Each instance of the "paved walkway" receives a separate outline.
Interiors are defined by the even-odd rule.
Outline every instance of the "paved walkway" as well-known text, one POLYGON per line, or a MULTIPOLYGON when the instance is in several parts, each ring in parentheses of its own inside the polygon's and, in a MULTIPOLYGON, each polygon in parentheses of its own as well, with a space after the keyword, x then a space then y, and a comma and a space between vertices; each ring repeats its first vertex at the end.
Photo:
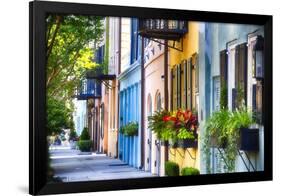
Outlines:
POLYGON ((59 177, 65 182, 81 181, 104 180, 114 179, 135 178, 152 177, 152 173, 142 171, 132 167, 117 159, 112 158, 108 157, 104 154, 94 154, 96 153, 88 154, 81 154, 79 150, 73 150, 67 147, 58 147, 50 149, 51 161, 51 165, 55 172, 55 177, 59 177))

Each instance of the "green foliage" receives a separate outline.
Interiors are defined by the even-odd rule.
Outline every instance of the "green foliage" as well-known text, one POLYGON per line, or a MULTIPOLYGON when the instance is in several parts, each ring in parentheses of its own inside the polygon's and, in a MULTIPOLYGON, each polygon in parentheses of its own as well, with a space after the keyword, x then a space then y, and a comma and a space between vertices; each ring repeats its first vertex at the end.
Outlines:
POLYGON ((47 100, 47 133, 48 135, 52 135, 52 133, 56 134, 60 134, 63 128, 64 129, 68 129, 66 128, 73 129, 74 127, 74 123, 72 119, 72 108, 68 107, 66 103, 65 102, 60 100, 56 100, 53 98, 49 97, 47 100))
POLYGON ((182 127, 179 131, 178 135, 177 133, 177 138, 180 139, 195 139, 194 134, 192 131, 188 131, 187 129, 183 128, 182 127))
POLYGON ((182 176, 197 175, 201 174, 199 173, 201 172, 197 169, 192 167, 184 167, 186 168, 182 168, 181 173, 182 176))
POLYGON ((48 96, 53 96, 59 99, 68 99, 72 97, 79 83, 83 77, 86 70, 94 67, 97 65, 93 61, 95 46, 101 42, 103 38, 104 26, 102 17, 95 16, 63 15, 52 14, 47 16, 47 30, 46 34, 47 48, 47 80, 46 84, 48 96))
POLYGON ((220 109, 226 109, 228 108, 228 104, 227 95, 228 94, 227 90, 227 86, 224 81, 221 85, 220 100, 220 109))
POLYGON ((221 110, 214 112, 211 117, 210 116, 206 123, 206 128, 209 132, 210 133, 209 136, 214 137, 218 137, 218 139, 219 145, 223 145, 221 144, 226 140, 227 136, 227 127, 229 120, 231 116, 231 112, 226 109, 221 109, 221 110))
POLYGON ((138 134, 138 123, 136 122, 129 122, 129 123, 125 125, 120 127, 120 133, 121 133, 127 136, 134 136, 138 134))
POLYGON ((89 152, 91 149, 92 145, 92 141, 90 140, 79 140, 78 143, 78 147, 80 151, 85 152, 89 152))
POLYGON ((76 140, 78 136, 76 131, 72 130, 71 130, 69 135, 69 139, 72 140, 76 140))
POLYGON ((121 134, 124 134, 125 131, 124 126, 120 126, 119 130, 121 134))
POLYGON ((168 176, 179 176, 179 165, 177 163, 170 161, 166 161, 165 164, 165 174, 168 176))
POLYGON ((85 126, 80 136, 79 140, 90 140, 90 136, 88 130, 87 126, 86 128, 85 126))
POLYGON ((163 121, 163 117, 165 116, 169 116, 170 114, 170 112, 165 110, 160 110, 162 111, 156 111, 153 115, 148 117, 149 126, 148 124, 148 126, 151 131, 157 135, 155 136, 159 139, 163 139, 166 140, 171 136, 169 132, 169 129, 167 129, 167 122, 163 121))
POLYGON ((136 122, 131 122, 127 124, 125 128, 125 135, 129 136, 133 136, 138 134, 138 123, 136 122))
POLYGON ((237 94, 235 102, 236 107, 240 109, 241 108, 243 107, 245 101, 244 98, 244 94, 245 96, 243 88, 242 89, 241 84, 238 84, 237 90, 237 94))
POLYGON ((175 131, 171 131, 171 129, 163 128, 161 132, 161 134, 160 138, 157 138, 165 141, 168 141, 169 139, 175 141, 176 141, 177 137, 177 135, 175 131))
MULTIPOLYGON (((225 109, 222 109, 213 113, 211 117, 207 121, 205 126, 206 128, 204 139, 203 150, 206 155, 206 160, 208 164, 209 162, 208 158, 210 155, 211 137, 218 138, 218 146, 222 146, 225 141, 227 143, 225 151, 226 168, 229 173, 235 170, 235 161, 237 154, 237 146, 239 138, 239 129, 244 127, 244 128, 248 127, 253 123, 252 112, 244 106, 232 112, 225 109)), ((207 171, 211 171, 208 165, 207 167, 207 171)))

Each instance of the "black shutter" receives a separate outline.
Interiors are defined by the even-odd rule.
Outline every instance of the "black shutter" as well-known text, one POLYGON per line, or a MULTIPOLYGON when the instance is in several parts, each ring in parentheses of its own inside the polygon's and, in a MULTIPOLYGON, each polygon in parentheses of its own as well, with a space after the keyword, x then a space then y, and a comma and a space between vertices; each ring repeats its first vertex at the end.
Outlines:
POLYGON ((232 88, 232 110, 235 110, 237 107, 238 106, 237 103, 236 98, 237 100, 237 89, 236 88, 232 88))
POLYGON ((259 123, 263 123, 264 119, 263 121, 263 115, 261 114, 263 114, 262 110, 263 104, 263 86, 262 81, 257 81, 256 88, 256 108, 257 122, 259 123))
POLYGON ((172 100, 173 104, 173 108, 172 108, 173 110, 177 109, 178 105, 177 104, 177 68, 175 65, 173 69, 172 68, 172 73, 173 79, 172 77, 173 92, 173 96, 172 94, 173 98, 172 100))
POLYGON ((185 86, 186 75, 185 64, 183 60, 180 65, 181 71, 180 73, 181 77, 181 82, 180 80, 181 86, 181 108, 186 109, 186 85, 185 86))
POLYGON ((228 83, 228 79, 227 75, 228 71, 228 65, 227 60, 228 62, 227 54, 227 50, 224 50, 220 51, 220 105, 221 109, 223 107, 227 108, 228 102, 228 83))
POLYGON ((181 68, 180 64, 176 66, 177 70, 177 108, 181 108, 181 68))
POLYGON ((187 85, 187 107, 188 109, 192 109, 192 79, 191 77, 192 73, 191 75, 192 71, 192 62, 191 58, 187 60, 187 81, 186 79, 187 85))
POLYGON ((195 76, 195 93, 199 93, 199 69, 198 58, 198 54, 195 54, 194 58, 194 62, 195 76))
POLYGON ((173 86, 174 78, 173 70, 172 68, 170 73, 171 75, 171 80, 169 81, 171 81, 170 85, 171 89, 170 98, 170 105, 171 103, 170 108, 172 111, 174 108, 173 107, 174 103, 173 105, 174 95, 174 84, 173 86))
POLYGON ((220 51, 220 79, 221 87, 224 82, 227 85, 228 78, 227 77, 228 66, 227 65, 227 50, 224 50, 220 51))
POLYGON ((185 60, 183 61, 184 69, 184 96, 185 108, 189 108, 188 103, 188 68, 187 64, 188 64, 187 60, 185 60))
MULTIPOLYGON (((242 94, 241 96, 243 98, 246 105, 247 101, 247 45, 248 44, 244 43, 237 46, 236 45, 235 52, 235 88, 237 89, 237 93, 240 93, 240 89, 242 94)), ((237 95, 237 97, 240 96, 240 95, 237 95)))

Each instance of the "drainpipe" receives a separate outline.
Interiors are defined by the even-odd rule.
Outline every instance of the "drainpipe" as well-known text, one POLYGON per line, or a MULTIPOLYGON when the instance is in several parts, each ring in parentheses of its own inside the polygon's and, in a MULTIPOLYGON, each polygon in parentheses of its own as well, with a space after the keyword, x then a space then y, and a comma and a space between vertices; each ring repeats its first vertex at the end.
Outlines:
POLYGON ((144 148, 144 132, 145 134, 144 125, 144 117, 145 119, 144 112, 144 107, 145 85, 144 68, 144 39, 145 38, 141 37, 141 168, 145 169, 144 168, 144 155, 145 157, 144 148))
MULTIPOLYGON (((168 110, 168 42, 169 41, 165 40, 164 49, 164 109, 167 110, 168 110)), ((168 161, 168 149, 166 145, 164 148, 164 157, 165 161, 168 161)))
MULTIPOLYGON (((121 17, 119 17, 118 23, 119 28, 117 29, 119 29, 118 36, 119 34, 118 41, 118 68, 117 73, 118 75, 116 76, 119 76, 121 71, 121 17)), ((118 90, 116 95, 117 97, 117 115, 119 115, 120 107, 120 103, 119 105, 120 99, 119 95, 120 89, 120 81, 116 79, 117 80, 116 83, 118 87, 118 90)), ((119 147, 118 142, 119 125, 119 117, 121 116, 118 116, 116 124, 118 132, 117 133, 116 151, 116 157, 120 158, 119 157, 119 155, 118 150, 119 152, 118 145, 119 147)), ((116 71, 115 72, 116 74, 116 71)))

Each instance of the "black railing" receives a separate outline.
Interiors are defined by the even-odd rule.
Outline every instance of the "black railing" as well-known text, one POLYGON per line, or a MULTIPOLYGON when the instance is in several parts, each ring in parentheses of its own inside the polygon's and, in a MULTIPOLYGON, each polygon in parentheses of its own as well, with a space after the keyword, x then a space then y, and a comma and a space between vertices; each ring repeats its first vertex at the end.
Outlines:
POLYGON ((187 21, 174 20, 154 19, 143 19, 139 21, 139 34, 144 37, 151 38, 155 38, 171 40, 177 40, 179 39, 188 31, 187 26, 187 21))
POLYGON ((78 100, 86 100, 92 98, 100 98, 101 96, 101 85, 100 81, 98 81, 94 79, 87 79, 83 81, 82 81, 80 86, 77 90, 76 96, 78 100))

